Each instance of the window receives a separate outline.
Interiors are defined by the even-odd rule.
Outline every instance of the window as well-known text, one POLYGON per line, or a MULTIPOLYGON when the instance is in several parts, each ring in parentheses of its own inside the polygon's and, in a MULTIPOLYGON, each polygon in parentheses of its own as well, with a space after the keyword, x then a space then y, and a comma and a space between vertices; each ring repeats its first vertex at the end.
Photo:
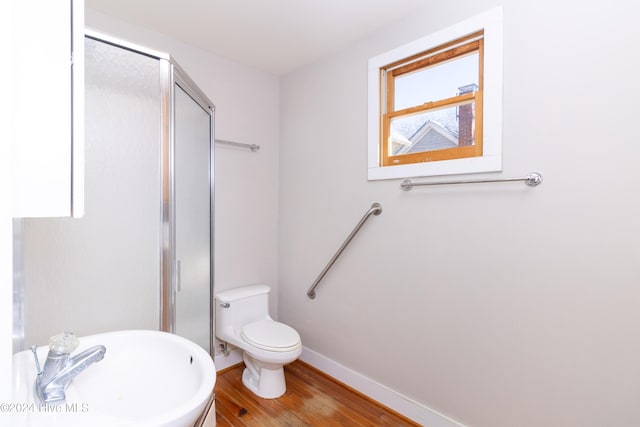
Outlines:
POLYGON ((381 179, 496 171, 501 170, 502 24, 502 14, 499 8, 371 59, 369 65, 369 179, 381 179))
POLYGON ((387 100, 381 111, 382 130, 381 137, 380 161, 383 166, 482 156, 482 128, 477 124, 482 122, 482 87, 481 70, 483 47, 482 33, 471 35, 471 41, 464 39, 455 41, 448 46, 439 46, 399 64, 393 64, 381 69, 382 98, 387 100))

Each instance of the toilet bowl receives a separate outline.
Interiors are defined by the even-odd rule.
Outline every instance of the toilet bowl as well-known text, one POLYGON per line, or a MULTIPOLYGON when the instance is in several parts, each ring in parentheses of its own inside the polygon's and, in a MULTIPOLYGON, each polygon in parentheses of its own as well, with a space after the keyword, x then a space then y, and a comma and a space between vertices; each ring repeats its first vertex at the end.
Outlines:
POLYGON ((283 366, 294 361, 300 356, 302 349, 300 337, 296 330, 289 326, 274 320, 268 315, 268 296, 270 288, 264 285, 251 285, 220 292, 215 295, 216 309, 216 336, 221 340, 242 349, 245 366, 242 377, 243 384, 256 395, 263 398, 277 398, 285 393, 286 387, 283 366))

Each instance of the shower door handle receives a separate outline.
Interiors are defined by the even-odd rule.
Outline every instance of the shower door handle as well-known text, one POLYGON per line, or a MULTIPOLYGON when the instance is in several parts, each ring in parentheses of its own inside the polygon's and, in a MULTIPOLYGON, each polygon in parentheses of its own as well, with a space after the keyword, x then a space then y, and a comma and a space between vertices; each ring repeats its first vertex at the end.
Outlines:
POLYGON ((181 290, 181 262, 180 260, 176 260, 175 268, 176 274, 176 292, 180 292, 181 290))

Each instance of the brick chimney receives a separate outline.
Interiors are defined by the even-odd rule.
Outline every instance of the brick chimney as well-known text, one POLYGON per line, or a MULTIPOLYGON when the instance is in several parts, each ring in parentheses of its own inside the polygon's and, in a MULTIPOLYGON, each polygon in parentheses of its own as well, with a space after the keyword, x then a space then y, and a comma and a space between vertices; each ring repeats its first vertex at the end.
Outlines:
MULTIPOLYGON (((458 146, 471 146, 474 142, 473 126, 474 112, 474 103, 469 103, 458 106, 458 113, 459 137, 459 142, 458 146)), ((458 88, 458 95, 461 95, 479 90, 477 84, 469 84, 458 88)))

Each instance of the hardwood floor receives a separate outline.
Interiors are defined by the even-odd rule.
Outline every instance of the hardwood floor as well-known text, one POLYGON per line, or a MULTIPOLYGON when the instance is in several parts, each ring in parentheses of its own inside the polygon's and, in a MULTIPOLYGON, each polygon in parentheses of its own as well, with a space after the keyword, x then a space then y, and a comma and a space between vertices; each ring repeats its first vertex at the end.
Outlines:
POLYGON ((419 425, 386 408, 299 360, 284 367, 288 391, 278 399, 260 399, 242 385, 241 378, 244 364, 238 365, 218 374, 215 387, 216 399, 216 419, 218 427, 239 426, 281 427, 286 426, 417 426, 419 425))

